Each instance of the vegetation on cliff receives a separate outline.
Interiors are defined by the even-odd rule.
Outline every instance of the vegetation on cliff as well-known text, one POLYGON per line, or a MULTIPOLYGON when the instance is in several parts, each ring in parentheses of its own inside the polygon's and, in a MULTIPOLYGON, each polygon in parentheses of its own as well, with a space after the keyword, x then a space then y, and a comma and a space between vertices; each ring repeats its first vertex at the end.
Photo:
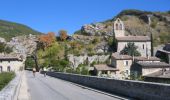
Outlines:
POLYGON ((13 37, 19 36, 22 35, 30 35, 28 34, 39 35, 43 33, 41 33, 36 31, 27 26, 20 24, 12 22, 1 20, 0 21, 0 37, 2 37, 6 39, 8 41, 13 37))

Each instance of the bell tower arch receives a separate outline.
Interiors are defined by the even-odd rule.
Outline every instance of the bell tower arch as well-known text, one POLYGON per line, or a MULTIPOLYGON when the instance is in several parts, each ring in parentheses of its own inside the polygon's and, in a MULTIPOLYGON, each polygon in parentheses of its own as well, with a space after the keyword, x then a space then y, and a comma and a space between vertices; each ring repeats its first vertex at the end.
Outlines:
POLYGON ((124 37, 125 35, 125 31, 124 24, 118 17, 114 22, 114 30, 115 38, 118 37, 124 37))

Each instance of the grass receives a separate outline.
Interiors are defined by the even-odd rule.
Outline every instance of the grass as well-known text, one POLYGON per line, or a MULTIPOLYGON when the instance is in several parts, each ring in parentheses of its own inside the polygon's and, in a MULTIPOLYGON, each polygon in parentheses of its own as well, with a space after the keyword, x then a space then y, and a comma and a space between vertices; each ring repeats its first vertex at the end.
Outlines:
POLYGON ((2 72, 4 73, 0 73, 0 90, 1 90, 15 77, 15 73, 13 72, 2 72))

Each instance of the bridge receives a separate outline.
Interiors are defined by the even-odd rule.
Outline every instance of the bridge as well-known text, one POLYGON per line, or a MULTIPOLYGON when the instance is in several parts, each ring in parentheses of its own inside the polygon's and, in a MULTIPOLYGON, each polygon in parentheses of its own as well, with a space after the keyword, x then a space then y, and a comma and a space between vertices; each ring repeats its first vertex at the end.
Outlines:
POLYGON ((170 100, 170 85, 168 84, 157 83, 128 80, 120 80, 108 78, 104 78, 91 76, 85 76, 81 75, 73 74, 58 72, 47 72, 48 76, 44 77, 43 74, 41 74, 37 72, 35 77, 34 77, 32 72, 30 71, 23 71, 19 73, 18 72, 14 79, 1 91, 0 92, 0 100, 127 100, 132 99, 134 100, 134 98, 142 100, 170 100), (117 94, 121 94, 122 95, 117 95, 117 94))
MULTIPOLYGON (((27 71, 25 72, 28 92, 28 96, 25 97, 29 97, 30 100, 118 100, 127 99, 127 98, 111 94, 107 93, 101 91, 86 87, 72 83, 67 81, 61 80, 60 79, 47 76, 45 77, 41 74, 38 73, 37 72, 35 78, 32 73, 32 72, 27 71)), ((26 95, 22 93, 19 95, 20 100, 25 99, 27 99, 22 96, 20 98, 20 95, 26 95)), ((22 88, 24 89, 26 87, 22 87, 21 85, 21 90, 22 88)))

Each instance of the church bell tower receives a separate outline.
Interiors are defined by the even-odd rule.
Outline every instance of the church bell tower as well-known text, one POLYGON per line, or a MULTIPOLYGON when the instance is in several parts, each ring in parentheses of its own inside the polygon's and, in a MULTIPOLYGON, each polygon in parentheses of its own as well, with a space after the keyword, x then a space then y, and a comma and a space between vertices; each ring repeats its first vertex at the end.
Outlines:
POLYGON ((115 38, 118 37, 124 37, 125 36, 125 32, 124 23, 118 18, 117 18, 114 23, 114 30, 115 38))

